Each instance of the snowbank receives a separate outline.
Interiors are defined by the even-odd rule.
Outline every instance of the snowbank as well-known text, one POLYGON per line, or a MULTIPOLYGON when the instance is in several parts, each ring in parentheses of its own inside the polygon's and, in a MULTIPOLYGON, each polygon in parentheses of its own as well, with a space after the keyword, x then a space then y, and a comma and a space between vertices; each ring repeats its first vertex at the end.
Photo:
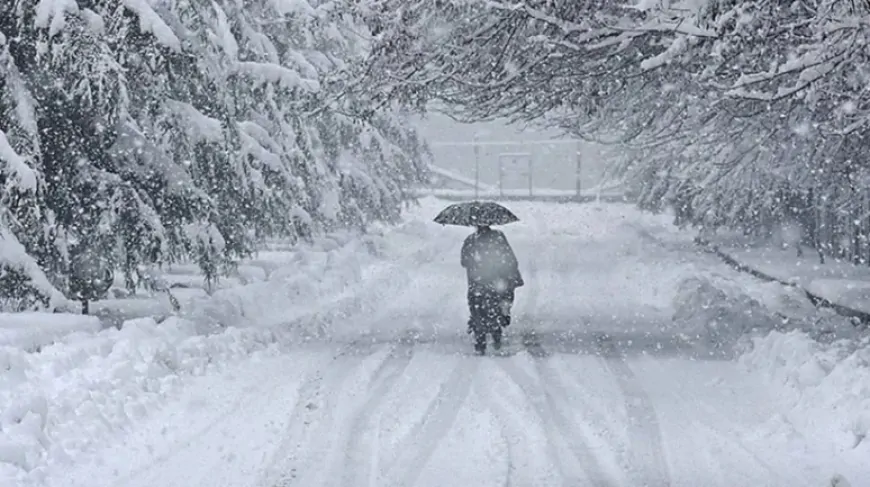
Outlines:
MULTIPOLYGON (((740 354, 735 359, 750 375, 763 377, 775 396, 781 399, 777 414, 754 433, 755 439, 782 449, 805 446, 808 438, 826 439, 819 442, 808 442, 822 450, 819 454, 829 456, 831 465, 863 465, 870 454, 870 441, 865 441, 870 429, 870 337, 864 336, 844 318, 828 310, 818 310, 800 296, 800 290, 775 283, 762 283, 746 275, 728 276, 711 274, 687 279, 681 283, 679 296, 675 300, 674 321, 680 321, 689 341, 724 350, 731 347, 740 354), (828 438, 833 438, 834 447, 827 452, 828 438)), ((866 478, 866 472, 845 470, 838 473, 850 479, 866 478)))
MULTIPOLYGON (((809 334, 799 331, 773 332, 763 337, 755 337, 752 341, 753 347, 738 360, 749 373, 763 375, 783 400, 783 414, 768 421, 766 430, 758 433, 766 435, 773 441, 781 441, 785 444, 796 435, 807 437, 833 438, 838 443, 832 454, 838 457, 842 455, 864 457, 864 465, 870 452, 870 441, 866 438, 870 432, 870 337, 859 340, 838 340, 825 344, 813 339, 809 334)), ((866 472, 843 472, 847 478, 866 478, 866 472)))
POLYGON ((684 279, 675 298, 673 319, 686 334, 686 338, 700 343, 722 347, 747 344, 744 339, 773 331, 799 330, 818 340, 855 339, 861 333, 846 318, 829 309, 817 309, 805 297, 800 289, 770 282, 763 282, 743 274, 725 275, 708 271, 684 279))
POLYGON ((758 301, 749 296, 738 286, 721 276, 711 275, 686 278, 681 282, 675 302, 673 320, 680 324, 679 329, 684 330, 686 339, 716 348, 734 344, 743 336, 752 331, 776 329, 782 323, 775 318, 774 314, 758 301))
POLYGON ((72 462, 91 447, 99 445, 109 436, 122 432, 132 421, 149 413, 173 393, 186 375, 198 375, 258 352, 273 353, 281 346, 275 331, 263 328, 230 328, 222 333, 205 336, 196 334, 196 325, 183 319, 171 318, 160 324, 151 319, 128 321, 121 330, 111 329, 88 336, 68 336, 34 355, 12 347, 0 349, 0 454, 0 485, 19 485, 38 480, 49 465, 72 462))
POLYGON ((0 313, 0 348, 7 347, 15 347, 30 351, 38 350, 42 346, 49 344, 62 337, 74 332, 98 332, 101 328, 100 320, 96 317, 62 313, 24 312, 20 313, 0 313))
MULTIPOLYGON (((52 343, 66 334, 74 332, 93 333, 105 328, 120 328, 126 321, 148 317, 160 322, 175 314, 200 324, 200 331, 212 331, 230 326, 273 326, 314 317, 326 298, 333 303, 361 290, 361 270, 367 266, 385 267, 408 248, 417 249, 432 237, 433 226, 412 220, 397 227, 375 227, 374 234, 362 236, 349 232, 338 232, 316 238, 311 244, 298 245, 282 250, 268 250, 260 252, 240 265, 234 275, 222 278, 215 286, 217 290, 210 296, 204 289, 203 276, 196 265, 171 265, 160 278, 168 284, 183 284, 171 290, 172 295, 180 304, 181 312, 176 313, 166 293, 100 300, 90 303, 90 316, 82 316, 75 313, 16 313, 0 319, 0 346, 13 346, 27 350, 34 350, 52 343), (390 238, 403 244, 396 248, 386 249, 385 232, 389 232, 390 238)), ((79 305, 69 305, 69 309, 78 309, 79 305)), ((402 262, 392 262, 397 267, 402 262)))
POLYGON ((832 302, 850 309, 865 313, 870 313, 870 280, 843 279, 823 278, 817 278, 804 286, 806 290, 815 295, 832 302))
POLYGON ((584 322, 586 327, 599 327, 612 332, 616 326, 625 331, 640 331, 669 325, 680 282, 687 277, 696 276, 711 259, 697 254, 691 246, 692 237, 670 226, 668 215, 643 213, 630 204, 545 204, 529 202, 513 202, 508 205, 521 220, 503 229, 513 245, 526 281, 529 285, 518 290, 515 308, 519 320, 527 319, 538 329, 565 330, 584 322), (651 235, 660 234, 660 238, 639 238, 640 229, 651 235))
POLYGON ((217 290, 213 295, 192 295, 182 316, 173 316, 158 324, 152 317, 125 321, 120 328, 101 329, 98 317, 41 314, 19 315, 0 331, 8 340, 0 349, 0 485, 34 485, 54 466, 78 461, 113 436, 121 434, 137 420, 162 405, 177 392, 187 378, 261 354, 275 354, 312 333, 329 333, 344 317, 376 308, 408 282, 418 263, 444 253, 444 247, 458 245, 454 236, 432 223, 412 219, 396 227, 378 227, 368 236, 339 235, 327 237, 290 255, 284 251, 276 262, 269 262, 270 255, 263 252, 251 266, 263 269, 263 273, 250 272, 252 284, 217 290), (39 326, 50 319, 66 324, 66 328, 39 326), (28 353, 26 344, 44 345, 39 353, 28 353), (40 330, 29 341, 23 330, 40 330), (49 328, 57 331, 50 338, 43 335, 49 328))
POLYGON ((870 267, 828 257, 825 264, 821 264, 817 253, 811 249, 805 249, 803 256, 797 256, 794 249, 778 244, 776 239, 764 239, 755 241, 726 234, 715 237, 706 243, 708 247, 723 258, 744 267, 743 272, 757 273, 761 278, 774 280, 804 289, 816 297, 834 304, 844 316, 859 316, 865 320, 870 308, 870 267))
POLYGON ((407 282, 419 263, 443 252, 443 247, 457 245, 455 239, 438 238, 436 225, 411 221, 397 227, 354 238, 334 236, 320 240, 317 245, 296 252, 293 258, 269 270, 269 279, 247 285, 220 289, 210 296, 195 300, 187 312, 182 309, 182 316, 203 326, 253 326, 264 327, 285 326, 307 335, 324 335, 330 332, 330 324, 341 318, 376 308, 391 294, 401 289, 402 282, 407 282))

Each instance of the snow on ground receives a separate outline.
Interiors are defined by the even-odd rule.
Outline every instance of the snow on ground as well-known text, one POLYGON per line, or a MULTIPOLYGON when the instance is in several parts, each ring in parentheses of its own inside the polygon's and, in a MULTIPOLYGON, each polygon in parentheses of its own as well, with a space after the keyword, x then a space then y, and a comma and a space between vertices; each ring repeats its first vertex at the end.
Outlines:
POLYGON ((798 257, 795 247, 775 238, 771 240, 754 241, 726 234, 712 239, 719 250, 732 257, 737 261, 783 282, 788 282, 807 290, 816 295, 836 303, 859 311, 870 312, 870 267, 827 257, 824 264, 820 263, 820 259, 817 253, 811 249, 804 249, 803 255, 798 257))
POLYGON ((801 331, 775 332, 763 337, 755 337, 753 349, 740 358, 740 364, 751 374, 761 377, 768 387, 780 396, 781 406, 759 426, 755 435, 783 452, 801 452, 807 448, 806 444, 814 445, 818 452, 813 464, 795 465, 805 472, 820 464, 818 458, 836 458, 837 470, 851 480, 853 485, 867 485, 868 477, 867 459, 870 455, 870 443, 866 440, 870 429, 870 340, 838 340, 832 343, 820 343, 801 331))
POLYGON ((870 485, 864 443, 854 448, 867 412, 866 355, 850 341, 810 342, 807 334, 769 331, 805 311, 789 289, 762 284, 734 272, 712 255, 695 252, 690 235, 670 229, 668 216, 643 215, 626 205, 510 203, 523 221, 503 228, 518 255, 527 286, 519 289, 506 349, 500 356, 474 357, 467 334, 464 274, 458 263, 461 243, 468 230, 431 224, 431 219, 446 203, 427 197, 402 226, 273 265, 265 281, 220 290, 200 302, 195 313, 159 324, 143 319, 115 330, 69 337, 35 354, 8 348, 0 372, 0 484, 61 487, 404 485, 523 485, 822 486, 840 472, 856 487, 870 485), (726 350, 748 331, 757 338, 738 361, 726 350))
POLYGON ((77 314, 61 313, 22 312, 20 313, 0 313, 0 348, 15 347, 30 351, 35 350, 73 332, 95 332, 101 329, 100 321, 96 317, 77 314))

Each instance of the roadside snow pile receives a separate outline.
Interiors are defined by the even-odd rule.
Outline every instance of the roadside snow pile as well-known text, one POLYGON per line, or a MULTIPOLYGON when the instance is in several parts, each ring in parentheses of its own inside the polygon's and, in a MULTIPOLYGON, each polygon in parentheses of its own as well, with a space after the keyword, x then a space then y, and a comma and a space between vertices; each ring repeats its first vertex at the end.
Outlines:
POLYGON ((753 347, 738 360, 750 373, 764 375, 773 389, 783 398, 785 414, 771 419, 764 434, 771 437, 789 438, 798 435, 809 437, 819 435, 838 438, 837 454, 870 455, 870 385, 870 338, 835 341, 827 344, 816 341, 809 334, 799 331, 773 332, 763 337, 752 338, 753 347))
POLYGON ((687 278, 681 281, 673 303, 674 307, 673 321, 678 330, 685 333, 687 339, 708 345, 723 346, 742 344, 749 345, 747 340, 749 334, 758 335, 773 331, 799 330, 818 340, 829 342, 836 339, 853 339, 860 332, 845 318, 828 309, 820 309, 811 304, 799 288, 784 286, 778 283, 764 282, 743 274, 728 276, 712 272, 708 272, 687 278))
MULTIPOLYGON (((774 397, 779 397, 782 402, 776 415, 752 433, 756 440, 772 444, 778 449, 805 448, 809 438, 833 438, 837 443, 830 448, 827 443, 809 442, 821 449, 834 460, 853 455, 861 462, 843 461, 843 468, 850 464, 864 465, 870 452, 870 442, 866 439, 870 431, 870 338, 863 336, 848 320, 828 310, 815 308, 798 289, 774 283, 764 283, 745 275, 730 276, 710 273, 682 280, 675 302, 674 326, 685 333, 689 341, 721 349, 732 347, 739 353, 738 362, 751 375, 764 377, 774 397)), ((866 477, 866 472, 843 472, 851 480, 866 477)))
POLYGON ((230 328, 222 333, 205 336, 197 335, 195 325, 185 319, 171 318, 160 324, 151 319, 129 320, 120 331, 112 328, 91 336, 69 336, 34 355, 9 346, 0 350, 0 485, 20 485, 39 480, 47 467, 54 464, 71 462, 94 446, 98 446, 110 436, 123 432, 130 422, 144 416, 162 404, 181 384, 184 376, 198 375, 257 353, 277 353, 281 341, 272 330, 260 328, 230 328))
POLYGON ((780 327, 782 323, 775 314, 761 303, 744 292, 742 286, 720 275, 712 274, 707 276, 692 276, 681 281, 674 302, 673 321, 687 340, 718 348, 724 346, 735 344, 748 333, 755 331, 768 331, 780 327))
MULTIPOLYGON (((422 253, 438 253, 428 244, 432 239, 434 226, 413 219, 396 227, 375 226, 369 235, 361 235, 350 232, 338 232, 316 238, 311 244, 303 244, 287 250, 261 252, 239 267, 239 277, 223 280, 217 291, 208 296, 201 288, 173 289, 173 294, 181 304, 181 311, 176 314, 165 294, 104 300, 91 303, 91 316, 68 313, 0 313, 0 346, 10 346, 32 351, 47 345, 72 332, 94 333, 109 327, 119 328, 128 320, 149 317, 159 322, 175 314, 198 324, 200 333, 213 332, 229 326, 268 326, 300 324, 306 320, 331 320, 338 315, 322 316, 320 309, 327 305, 345 303, 340 315, 359 310, 358 294, 366 290, 369 299, 380 300, 361 280, 371 277, 363 271, 370 267, 382 273, 387 267, 400 268, 403 263, 409 265, 422 253)), ((172 268, 169 277, 181 275, 191 281, 201 278, 193 266, 178 265, 172 268)))
POLYGON ((15 347, 30 351, 34 351, 64 336, 74 332, 97 332, 102 328, 99 319, 93 316, 85 316, 77 314, 33 312, 22 312, 20 313, 0 313, 0 347, 15 347))
POLYGON ((322 239, 319 246, 300 250, 290 259, 270 271, 268 280, 247 285, 221 289, 192 303, 189 311, 182 311, 182 316, 201 325, 206 330, 229 326, 252 326, 263 327, 286 326, 303 333, 321 335, 328 332, 329 324, 378 304, 399 288, 398 284, 409 277, 420 261, 442 253, 441 246, 456 244, 452 239, 433 239, 432 227, 417 221, 411 221, 388 230, 381 229, 364 236, 322 239))

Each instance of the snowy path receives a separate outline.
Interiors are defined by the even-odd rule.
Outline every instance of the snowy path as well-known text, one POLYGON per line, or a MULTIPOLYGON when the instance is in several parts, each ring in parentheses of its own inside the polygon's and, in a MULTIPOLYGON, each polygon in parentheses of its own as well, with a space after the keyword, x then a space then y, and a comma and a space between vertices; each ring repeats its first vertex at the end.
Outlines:
MULTIPOLYGON (((654 243, 618 220, 583 227, 595 209, 587 209, 572 222, 550 223, 530 204, 523 222, 505 230, 517 250, 528 284, 519 294, 508 344, 499 356, 476 357, 464 332, 465 308, 462 275, 456 263, 462 230, 444 229, 456 245, 436 242, 402 285, 391 284, 376 312, 351 317, 327 339, 316 339, 285 352, 258 357, 218 373, 191 379, 174 403, 149 417, 118 442, 93 455, 93 460, 53 471, 46 480, 48 486, 174 487, 457 486, 769 486, 820 487, 842 466, 807 439, 803 447, 781 451, 758 430, 777 411, 778 398, 729 358, 687 345, 670 319, 669 303, 678 279, 716 260, 654 243)), ((852 479, 853 486, 868 485, 866 480, 852 479)))

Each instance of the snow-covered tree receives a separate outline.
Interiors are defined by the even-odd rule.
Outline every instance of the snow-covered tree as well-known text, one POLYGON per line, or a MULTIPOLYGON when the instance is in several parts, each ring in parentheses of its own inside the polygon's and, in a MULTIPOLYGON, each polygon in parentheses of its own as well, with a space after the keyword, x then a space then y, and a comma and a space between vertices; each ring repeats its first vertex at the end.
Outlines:
POLYGON ((188 258, 198 262, 212 281, 266 237, 300 238, 341 225, 364 226, 368 220, 392 218, 407 196, 402 189, 423 177, 425 148, 405 126, 400 112, 345 93, 344 84, 331 82, 337 72, 359 61, 367 54, 365 30, 343 3, 323 0, 298 1, 186 0, 175 2, 84 0, 12 0, 0 12, 0 178, 6 189, 0 201, 0 223, 11 241, 19 243, 37 267, 11 258, 3 265, 10 278, 32 282, 44 304, 56 290, 70 294, 70 271, 83 261, 123 273, 130 288, 149 275, 146 267, 188 258))

